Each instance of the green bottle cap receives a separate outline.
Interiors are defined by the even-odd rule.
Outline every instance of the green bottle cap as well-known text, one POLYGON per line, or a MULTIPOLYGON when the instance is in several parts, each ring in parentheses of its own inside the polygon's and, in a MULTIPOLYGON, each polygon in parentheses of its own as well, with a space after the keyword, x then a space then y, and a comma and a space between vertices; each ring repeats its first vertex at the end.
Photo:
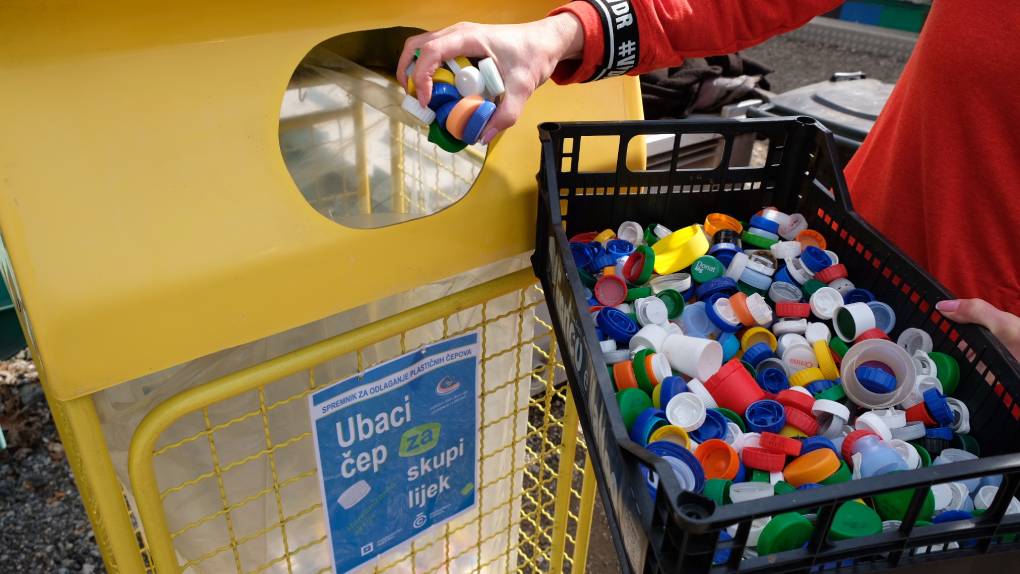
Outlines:
POLYGON ((695 260, 690 267, 690 273, 693 280, 698 283, 702 284, 722 276, 725 271, 725 267, 718 259, 711 255, 704 255, 695 260))
POLYGON ((787 494, 793 492, 797 490, 793 485, 785 481, 778 481, 774 486, 774 491, 776 495, 780 495, 787 494))
POLYGON ((649 246, 653 245, 658 241, 658 237, 654 234, 653 230, 657 224, 653 223, 646 226, 644 233, 644 243, 649 246))
POLYGON ((630 312, 632 313, 627 313, 627 315, 630 319, 636 323, 638 322, 637 316, 636 313, 630 312))
POLYGON ((756 378, 756 370, 749 362, 742 360, 740 361, 744 369, 751 375, 752 379, 756 378))
POLYGON ((754 234, 744 231, 741 236, 742 244, 748 245, 762 249, 769 249, 773 244, 777 243, 777 240, 773 240, 754 234))
POLYGON ((646 409, 652 407, 651 399, 644 391, 634 388, 627 388, 617 392, 616 397, 626 428, 629 430, 640 413, 646 409))
POLYGON ((859 502, 849 501, 842 504, 836 511, 830 530, 830 537, 834 540, 844 540, 874 535, 882 532, 882 519, 873 509, 859 502))
POLYGON ((820 484, 828 486, 829 485, 838 484, 847 482, 852 478, 852 474, 845 461, 841 461, 839 469, 827 478, 821 481, 820 484))
POLYGON ((957 441, 963 449, 975 455, 980 457, 981 452, 979 443, 974 437, 968 434, 961 435, 956 435, 957 441))
POLYGON ((685 308, 685 302, 681 293, 673 289, 664 289, 656 295, 666 306, 669 320, 675 319, 679 317, 685 308))
POLYGON ((650 297, 652 294, 652 289, 648 286, 641 287, 631 287, 627 289, 626 301, 632 302, 640 298, 650 297))
POLYGON ((842 358, 849 350, 848 344, 838 337, 834 336, 830 338, 829 345, 830 349, 842 358))
POLYGON ((770 477, 770 473, 759 469, 752 469, 751 477, 749 482, 771 482, 770 477))
POLYGON ((632 365, 639 388, 650 396, 653 391, 653 385, 651 377, 647 371, 645 358, 649 355, 655 352, 650 349, 642 349, 635 354, 632 360, 632 365))
POLYGON ((810 299, 813 294, 821 288, 826 286, 826 284, 819 280, 815 279, 810 279, 802 285, 801 288, 806 298, 810 299))
MULTIPOLYGON (((882 520, 897 520, 902 521, 913 496, 914 489, 904 489, 875 495, 873 499, 875 508, 882 520)), ((925 500, 918 516, 922 520, 931 520, 934 513, 934 496, 930 488, 928 488, 925 500)))
POLYGON ((958 362, 955 358, 947 354, 939 352, 930 352, 928 355, 936 367, 936 376, 941 383, 943 388, 943 394, 947 396, 953 395, 959 383, 960 371, 958 362))
POLYGON ((775 516, 764 528, 761 532, 758 540, 757 553, 761 556, 792 550, 802 547, 810 538, 813 531, 813 525, 808 519, 798 513, 786 512, 775 516))
POLYGON ((433 122, 429 128, 428 141, 432 142, 445 151, 452 153, 456 153, 462 150, 466 147, 466 143, 457 139, 453 136, 437 122, 433 122))
POLYGON ((597 280, 595 277, 583 269, 577 268, 582 284, 589 288, 593 288, 597 280))
POLYGON ((704 481, 703 495, 713 501, 720 506, 731 503, 729 495, 729 491, 732 481, 724 479, 715 478, 704 481))
POLYGON ((636 279, 633 283, 635 285, 643 285, 648 282, 652 275, 654 267, 655 253, 649 245, 640 245, 631 256, 638 254, 642 256, 642 266, 636 279))
POLYGON ((759 294, 763 296, 767 295, 766 291, 759 289, 747 284, 742 281, 738 281, 738 289, 746 295, 750 296, 755 294, 759 294))
POLYGON ((835 401, 838 402, 843 401, 846 397, 842 384, 837 384, 814 396, 816 400, 822 399, 835 401))
POLYGON ((930 454, 928 450, 923 446, 914 442, 908 444, 911 444, 915 448, 920 456, 922 464, 922 468, 926 467, 930 467, 932 463, 932 459, 930 454))
POLYGON ((730 421, 734 423, 739 427, 742 432, 746 432, 746 427, 742 417, 735 412, 729 409, 721 407, 718 407, 713 410, 718 411, 726 417, 730 421))
POLYGON ((915 528, 918 527, 924 527, 931 526, 934 524, 930 521, 924 520, 917 520, 915 523, 915 528))

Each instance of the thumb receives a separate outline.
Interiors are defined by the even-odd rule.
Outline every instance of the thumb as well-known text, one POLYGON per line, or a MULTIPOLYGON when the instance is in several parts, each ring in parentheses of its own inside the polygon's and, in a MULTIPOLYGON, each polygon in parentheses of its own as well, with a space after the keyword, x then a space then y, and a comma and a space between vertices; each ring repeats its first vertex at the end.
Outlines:
POLYGON ((936 309, 949 319, 961 323, 972 323, 984 326, 997 336, 1008 331, 1020 318, 1010 313, 998 309, 983 299, 969 299, 949 300, 941 301, 936 304, 936 309))
POLYGON ((529 94, 527 94, 516 91, 512 92, 508 91, 504 96, 486 127, 485 131, 482 137, 482 144, 488 144, 500 132, 514 125, 519 118, 529 94))

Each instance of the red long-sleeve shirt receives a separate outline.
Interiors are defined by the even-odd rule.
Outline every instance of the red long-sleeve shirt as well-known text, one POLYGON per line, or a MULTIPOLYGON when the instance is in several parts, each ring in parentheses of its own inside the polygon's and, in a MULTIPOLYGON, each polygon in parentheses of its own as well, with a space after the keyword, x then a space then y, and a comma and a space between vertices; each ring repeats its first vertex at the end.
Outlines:
MULTIPOLYGON (((855 209, 894 243, 959 296, 984 298, 998 307, 1020 314, 1020 194, 1013 190, 1020 184, 1020 106, 1014 105, 1020 86, 1014 63, 1020 60, 1020 5, 999 0, 936 1, 911 58, 877 123, 845 171, 855 209)), ((811 18, 841 4, 842 0, 633 0, 632 7, 639 34, 639 58, 630 75, 677 65, 685 58, 722 54, 740 50, 802 25, 811 18)), ((553 12, 571 11, 583 24, 585 39, 582 59, 561 63, 552 77, 558 83, 573 83, 589 79, 603 60, 603 28, 598 14, 588 2, 572 2, 553 12)))

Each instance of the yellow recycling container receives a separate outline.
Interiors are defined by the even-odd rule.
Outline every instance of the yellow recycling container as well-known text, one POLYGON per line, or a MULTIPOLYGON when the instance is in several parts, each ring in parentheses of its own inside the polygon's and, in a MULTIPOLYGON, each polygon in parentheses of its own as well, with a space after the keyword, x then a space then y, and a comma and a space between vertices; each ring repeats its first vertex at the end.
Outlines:
MULTIPOLYGON (((541 17, 553 2, 228 2, 120 3, 11 2, 0 8, 0 106, 4 111, 4 137, 0 139, 0 223, 3 276, 12 294, 107 568, 112 572, 325 572, 331 569, 306 400, 312 391, 428 343, 478 328, 482 334, 478 501, 474 510, 382 556, 369 567, 374 572, 553 571, 584 568, 594 486, 572 402, 565 387, 525 254, 532 248, 538 145, 535 124, 548 120, 634 119, 640 116, 640 97, 634 78, 537 91, 518 124, 487 149, 474 147, 454 156, 437 151, 394 105, 401 94, 384 68, 412 30, 440 28, 457 21, 512 22, 541 17)), ((597 159, 601 151, 595 146, 581 155, 597 159)))

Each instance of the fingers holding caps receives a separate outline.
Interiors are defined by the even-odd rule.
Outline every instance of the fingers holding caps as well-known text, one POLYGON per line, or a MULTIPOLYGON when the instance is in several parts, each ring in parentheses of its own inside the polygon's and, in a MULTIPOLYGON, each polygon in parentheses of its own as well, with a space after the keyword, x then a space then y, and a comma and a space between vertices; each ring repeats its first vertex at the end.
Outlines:
POLYGON ((936 304, 936 309, 950 320, 961 323, 972 323, 984 326, 1006 345, 1012 353, 1020 359, 1020 317, 1011 313, 999 309, 982 299, 964 299, 941 301, 936 304))
POLYGON ((482 39, 482 34, 478 25, 467 23, 460 23, 438 32, 417 46, 418 54, 412 75, 419 101, 423 106, 427 105, 431 95, 433 74, 447 60, 462 56, 467 57, 487 57, 489 54, 482 39))

